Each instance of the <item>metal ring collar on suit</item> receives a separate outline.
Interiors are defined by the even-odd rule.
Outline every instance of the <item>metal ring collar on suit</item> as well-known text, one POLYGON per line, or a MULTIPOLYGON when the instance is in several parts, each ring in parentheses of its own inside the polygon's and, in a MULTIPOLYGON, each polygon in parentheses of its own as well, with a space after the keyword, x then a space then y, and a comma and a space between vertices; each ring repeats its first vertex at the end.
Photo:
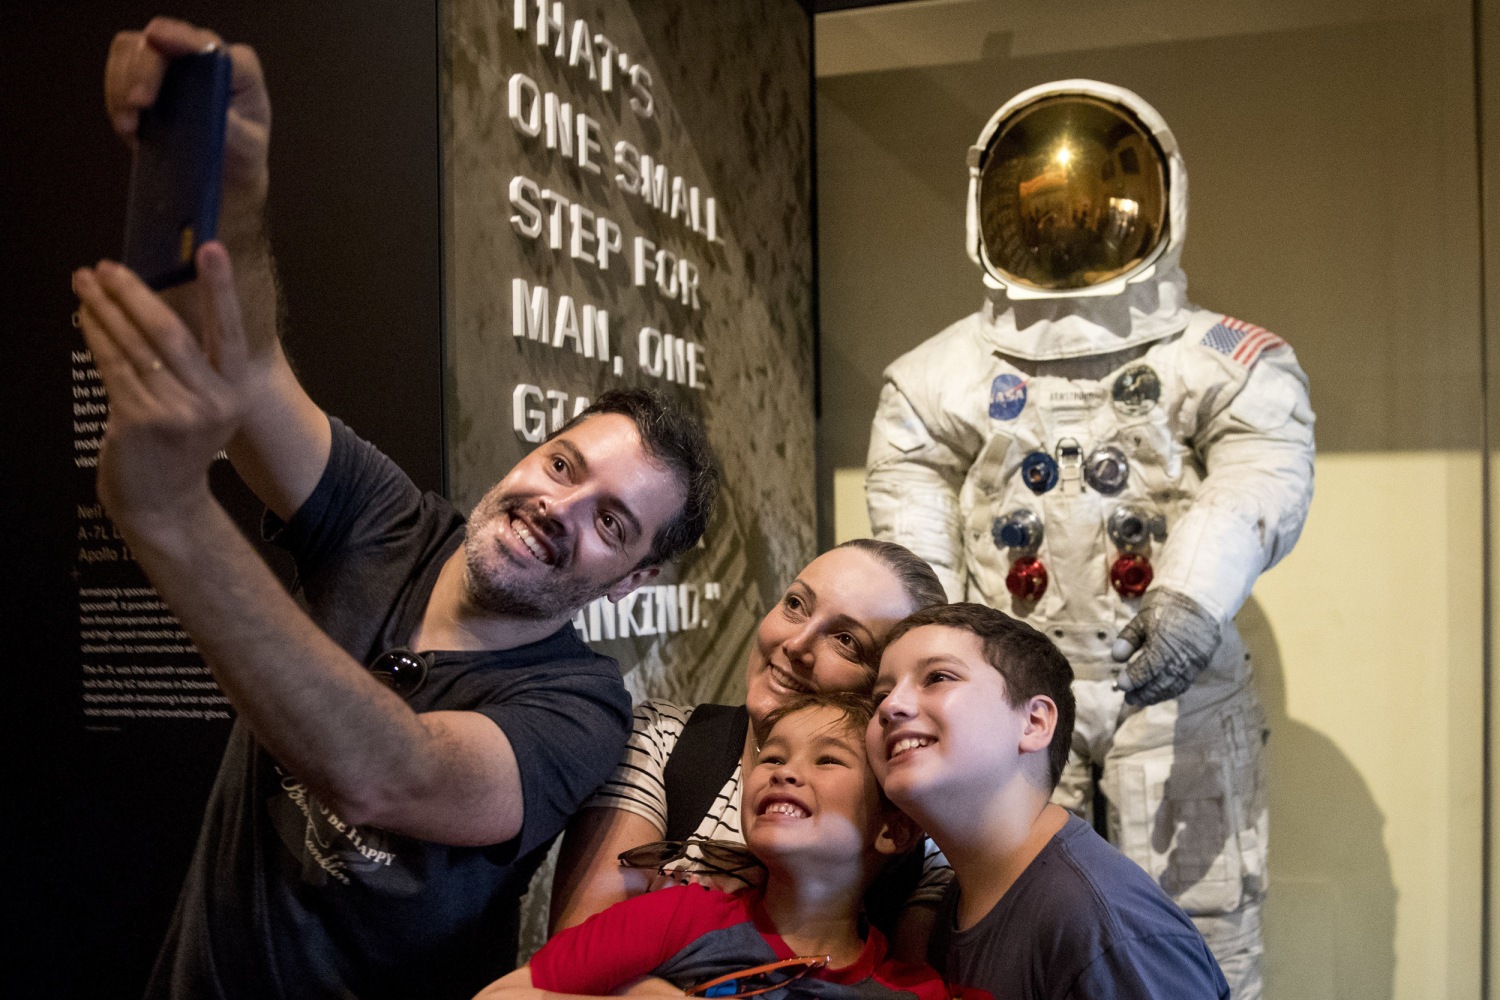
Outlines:
POLYGON ((992 539, 997 547, 1014 549, 1033 552, 1040 547, 1044 534, 1042 521, 1035 512, 1025 508, 1020 508, 994 520, 991 527, 992 539))
POLYGON ((1059 467, 1057 461, 1050 455, 1043 451, 1037 451, 1026 455, 1021 464, 1021 477, 1024 484, 1034 493, 1039 495, 1047 492, 1056 486, 1059 476, 1059 467))
POLYGON ((1108 445, 1096 449, 1090 453, 1084 463, 1083 471, 1085 482, 1098 493, 1108 496, 1113 496, 1121 492, 1126 484, 1129 473, 1128 461, 1122 450, 1112 445, 1108 445))

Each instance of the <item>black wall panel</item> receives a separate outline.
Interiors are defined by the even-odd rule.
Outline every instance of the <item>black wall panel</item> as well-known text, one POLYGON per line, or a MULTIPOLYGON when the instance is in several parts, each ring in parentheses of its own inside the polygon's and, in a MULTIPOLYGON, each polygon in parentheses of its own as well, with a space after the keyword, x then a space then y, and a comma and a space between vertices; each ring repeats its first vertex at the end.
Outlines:
MULTIPOLYGON (((9 648, 4 658, 7 788, 5 948, 12 987, 36 984, 48 995, 138 996, 164 930, 196 830, 226 727, 221 723, 86 732, 80 705, 78 601, 73 569, 79 475, 72 462, 71 350, 83 347, 70 322, 70 269, 120 252, 129 158, 108 127, 101 101, 103 61, 114 30, 145 24, 156 5, 59 3, 7 10, 0 85, 4 326, 0 436, 6 513, 0 547, 9 648)), ((311 394, 385 449, 424 487, 443 488, 437 2, 277 3, 184 2, 175 12, 258 48, 270 82, 274 111, 270 220, 290 317, 288 347, 311 394)), ((240 493, 230 503, 248 512, 254 508, 240 493)))

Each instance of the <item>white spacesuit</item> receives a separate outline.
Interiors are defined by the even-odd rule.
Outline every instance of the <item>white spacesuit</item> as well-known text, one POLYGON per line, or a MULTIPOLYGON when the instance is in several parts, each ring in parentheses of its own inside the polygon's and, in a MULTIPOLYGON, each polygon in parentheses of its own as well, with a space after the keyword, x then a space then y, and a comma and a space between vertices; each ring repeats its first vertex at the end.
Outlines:
POLYGON ((974 600, 1022 617, 1052 637, 1073 665, 1078 709, 1073 751, 1055 801, 1087 814, 1098 768, 1112 841, 1158 880, 1203 931, 1239 999, 1260 996, 1260 909, 1266 881, 1267 817, 1263 762, 1264 718, 1251 686, 1249 658, 1232 621, 1258 575, 1288 553, 1298 537, 1311 499, 1314 445, 1306 378, 1286 342, 1258 327, 1187 304, 1180 262, 1186 226, 1186 174, 1174 138, 1157 112, 1131 92, 1091 81, 1069 80, 1033 88, 1010 101, 990 120, 970 154, 968 245, 990 291, 985 306, 891 364, 872 429, 866 492, 875 535, 905 544, 933 563, 953 599, 974 600))

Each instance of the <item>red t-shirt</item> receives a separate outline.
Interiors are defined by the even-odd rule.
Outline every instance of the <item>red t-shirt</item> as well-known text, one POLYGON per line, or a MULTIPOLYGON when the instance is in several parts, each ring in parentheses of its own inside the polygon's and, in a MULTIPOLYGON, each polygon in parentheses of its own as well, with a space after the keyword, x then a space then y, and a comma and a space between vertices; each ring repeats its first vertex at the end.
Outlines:
MULTIPOLYGON (((685 990, 719 976, 796 955, 776 931, 761 906, 759 892, 747 889, 733 895, 695 885, 668 888, 632 897, 553 937, 530 961, 533 986, 554 992, 607 996, 621 986, 647 975, 658 976, 685 990)), ((893 961, 886 957, 886 941, 878 929, 871 927, 862 953, 850 966, 817 970, 808 976, 820 981, 812 991, 835 1000, 895 1000, 900 993, 921 1000, 948 1000, 949 995, 938 973, 928 966, 893 961)), ((774 1000, 779 990, 764 995, 774 1000)))

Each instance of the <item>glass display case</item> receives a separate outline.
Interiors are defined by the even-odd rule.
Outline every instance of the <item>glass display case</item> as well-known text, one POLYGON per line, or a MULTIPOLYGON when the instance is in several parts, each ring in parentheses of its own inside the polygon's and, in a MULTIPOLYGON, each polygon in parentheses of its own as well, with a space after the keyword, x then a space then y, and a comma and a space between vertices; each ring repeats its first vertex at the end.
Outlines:
POLYGON ((1270 329, 1290 342, 1310 380, 1318 449, 1315 497, 1298 547, 1262 577, 1239 616, 1269 719, 1270 874, 1265 916, 1266 996, 1280 998, 1471 998, 1488 992, 1487 899, 1492 607, 1498 588, 1489 545, 1500 509, 1490 499, 1486 398, 1500 370, 1497 268, 1484 252, 1500 233, 1484 200, 1500 187, 1494 164, 1500 152, 1500 34, 1485 10, 1449 0, 1349 0, 1326 5, 1147 2, 1020 5, 980 0, 928 0, 823 12, 816 17, 817 185, 820 313, 819 538, 825 544, 868 532, 863 491, 865 453, 884 366, 982 304, 981 274, 964 252, 966 153, 990 115, 1015 93, 1047 81, 1083 76, 1140 93, 1172 126, 1192 181, 1184 264, 1191 301, 1270 329))

